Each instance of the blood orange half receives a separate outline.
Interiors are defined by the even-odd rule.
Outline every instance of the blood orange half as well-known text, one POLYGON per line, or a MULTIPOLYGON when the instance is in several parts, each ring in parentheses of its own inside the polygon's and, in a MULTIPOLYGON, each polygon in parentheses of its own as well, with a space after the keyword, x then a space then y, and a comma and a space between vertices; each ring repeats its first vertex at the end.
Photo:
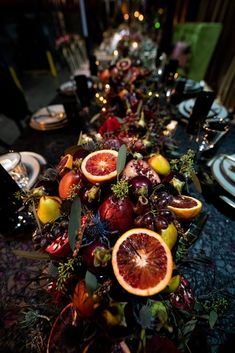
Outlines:
POLYGON ((111 180, 115 178, 117 174, 116 164, 118 155, 118 152, 113 150, 100 150, 91 153, 82 160, 81 169, 86 178, 93 184, 99 184, 111 180))
POLYGON ((190 219, 196 217, 201 211, 202 207, 202 203, 198 199, 188 196, 183 195, 179 195, 174 197, 172 202, 171 203, 168 207, 171 211, 173 211, 178 218, 185 219, 190 219))
POLYGON ((173 262, 171 252, 169 248, 159 234, 153 231, 142 228, 136 228, 128 231, 121 236, 114 245, 112 256, 112 264, 114 273, 119 283, 124 289, 130 293, 141 296, 150 296, 159 292, 165 288, 171 279, 173 266, 173 262))

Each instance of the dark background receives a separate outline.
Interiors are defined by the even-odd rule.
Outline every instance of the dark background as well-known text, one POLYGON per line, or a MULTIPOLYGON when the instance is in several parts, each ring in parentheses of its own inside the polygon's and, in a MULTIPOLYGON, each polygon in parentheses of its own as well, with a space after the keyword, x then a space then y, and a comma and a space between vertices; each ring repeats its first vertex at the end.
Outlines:
MULTIPOLYGON (((207 83, 213 88, 227 107, 234 109, 235 105, 235 58, 234 33, 235 1, 225 0, 217 0, 213 1, 207 0, 136 0, 109 1, 110 13, 106 13, 106 0, 85 0, 89 34, 89 44, 92 51, 102 40, 104 31, 110 26, 115 27, 123 19, 121 11, 125 6, 131 13, 138 9, 145 15, 145 22, 156 40, 166 52, 170 50, 173 31, 176 24, 187 22, 219 22, 223 24, 223 29, 213 55, 205 78, 207 83), (156 30, 153 25, 156 18, 161 22, 161 29, 156 30)), ((48 63, 45 52, 50 51, 54 60, 58 65, 62 64, 55 46, 55 39, 67 33, 76 33, 82 35, 79 0, 0 0, 0 63, 6 66, 13 66, 20 78, 27 71, 48 70, 48 63)))

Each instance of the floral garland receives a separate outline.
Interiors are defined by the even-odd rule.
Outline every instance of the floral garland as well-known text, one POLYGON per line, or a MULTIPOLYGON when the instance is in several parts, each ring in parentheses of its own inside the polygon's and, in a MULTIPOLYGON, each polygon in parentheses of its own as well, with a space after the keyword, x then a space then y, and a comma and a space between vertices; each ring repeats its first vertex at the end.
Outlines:
POLYGON ((98 132, 92 136, 81 134, 78 144, 67 150, 55 168, 49 168, 31 191, 20 195, 24 203, 30 206, 37 221, 37 227, 32 236, 35 251, 43 255, 49 263, 46 269, 48 280, 42 284, 51 299, 47 309, 32 308, 26 312, 24 324, 34 333, 34 351, 39 352, 100 352, 175 352, 190 351, 189 344, 191 335, 200 320, 213 327, 220 312, 226 307, 226 303, 219 300, 215 303, 198 303, 189 282, 178 270, 187 253, 189 247, 195 239, 192 229, 201 221, 201 202, 187 194, 185 186, 195 179, 194 164, 194 152, 190 150, 179 159, 170 160, 163 155, 165 145, 171 133, 167 127, 171 120, 165 104, 150 84, 146 86, 150 72, 126 58, 99 72, 100 83, 97 87, 96 102, 102 107, 97 121, 98 132), (122 259, 121 250, 127 240, 130 245, 122 259), (138 280, 134 285, 128 277, 139 274, 138 280), (156 252, 148 249, 149 240, 156 248, 156 252), (163 287, 155 280, 159 275, 163 283, 163 287), (125 276, 119 266, 126 266, 125 276), (145 236, 148 242, 141 242, 145 236), (154 276, 148 275, 153 270, 154 276))

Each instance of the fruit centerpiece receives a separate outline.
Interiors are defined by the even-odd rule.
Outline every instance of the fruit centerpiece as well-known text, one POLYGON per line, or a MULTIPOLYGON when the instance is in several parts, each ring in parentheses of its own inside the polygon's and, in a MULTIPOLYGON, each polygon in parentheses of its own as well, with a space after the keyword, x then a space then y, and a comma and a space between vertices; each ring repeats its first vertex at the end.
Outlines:
POLYGON ((160 111, 158 96, 145 91, 138 80, 149 74, 147 70, 136 66, 129 58, 119 61, 100 73, 103 90, 95 96, 102 102, 97 133, 90 136, 81 133, 78 144, 68 149, 54 168, 49 168, 29 193, 20 195, 24 202, 30 205, 37 221, 37 226, 32 236, 34 250, 45 257, 48 263, 45 269, 46 282, 42 284, 51 299, 50 304, 55 309, 52 315, 44 311, 41 315, 32 311, 27 311, 25 320, 32 324, 32 317, 44 323, 40 331, 44 338, 38 344, 38 352, 91 352, 172 352, 187 351, 189 336, 196 324, 192 320, 194 313, 195 299, 188 280, 179 272, 178 266, 190 243, 190 226, 202 210, 202 202, 189 195, 185 187, 195 176, 193 166, 194 153, 190 150, 179 159, 172 160, 164 155, 165 129, 170 117, 160 111))

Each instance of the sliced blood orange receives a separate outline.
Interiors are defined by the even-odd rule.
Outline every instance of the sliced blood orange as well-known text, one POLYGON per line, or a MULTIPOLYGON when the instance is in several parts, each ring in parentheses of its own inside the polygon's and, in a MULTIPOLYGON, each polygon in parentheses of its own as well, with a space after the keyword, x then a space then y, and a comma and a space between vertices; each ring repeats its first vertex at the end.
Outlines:
POLYGON ((59 174, 60 175, 62 176, 68 169, 72 169, 73 161, 73 156, 70 154, 66 154, 66 155, 62 157, 56 168, 59 174))
POLYGON ((131 65, 131 60, 128 58, 125 58, 121 59, 117 62, 116 67, 120 70, 125 71, 129 69, 131 65))
POLYGON ((113 179, 117 176, 116 161, 117 163, 118 152, 113 150, 100 150, 91 153, 82 160, 81 169, 86 178, 93 184, 99 184, 113 179))
POLYGON ((173 266, 173 262, 171 252, 169 248, 159 234, 153 231, 142 228, 136 228, 128 231, 121 236, 114 245, 112 256, 112 264, 114 273, 119 283, 124 289, 130 293, 141 296, 150 296, 159 292, 165 288, 169 282, 171 278, 173 266))
POLYGON ((188 196, 183 195, 179 195, 174 197, 172 202, 168 206, 169 209, 173 211, 178 218, 185 219, 190 219, 195 217, 200 213, 202 208, 202 204, 201 201, 195 198, 188 196))

